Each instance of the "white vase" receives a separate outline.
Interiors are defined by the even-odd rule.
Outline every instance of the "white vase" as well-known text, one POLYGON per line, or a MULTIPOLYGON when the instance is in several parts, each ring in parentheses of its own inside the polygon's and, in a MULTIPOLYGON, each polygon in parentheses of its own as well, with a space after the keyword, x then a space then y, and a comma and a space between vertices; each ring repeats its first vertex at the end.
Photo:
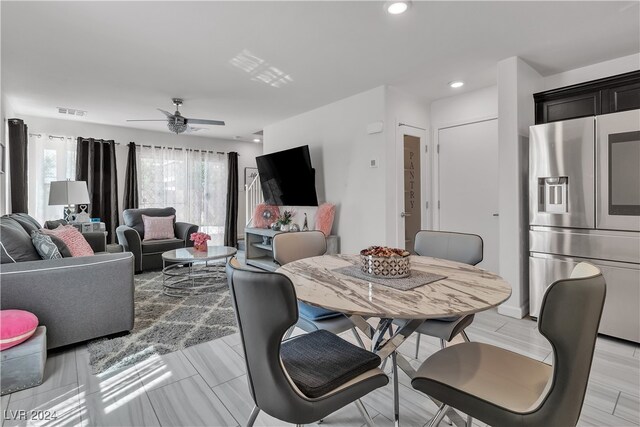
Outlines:
POLYGON ((280 227, 280 231, 284 232, 288 232, 290 228, 290 224, 282 224, 280 227))

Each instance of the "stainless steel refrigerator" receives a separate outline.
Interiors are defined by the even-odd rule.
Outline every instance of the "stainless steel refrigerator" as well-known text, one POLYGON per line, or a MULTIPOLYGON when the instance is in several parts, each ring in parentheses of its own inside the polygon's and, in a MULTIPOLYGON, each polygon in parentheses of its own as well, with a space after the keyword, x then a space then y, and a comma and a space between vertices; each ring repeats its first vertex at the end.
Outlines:
POLYGON ((529 216, 529 239, 530 313, 533 318, 538 316, 545 288, 554 281, 569 276, 573 266, 582 261, 587 261, 601 268, 607 283, 607 292, 600 333, 640 343, 640 109, 624 112, 539 125, 530 127, 529 175, 530 203, 529 216))

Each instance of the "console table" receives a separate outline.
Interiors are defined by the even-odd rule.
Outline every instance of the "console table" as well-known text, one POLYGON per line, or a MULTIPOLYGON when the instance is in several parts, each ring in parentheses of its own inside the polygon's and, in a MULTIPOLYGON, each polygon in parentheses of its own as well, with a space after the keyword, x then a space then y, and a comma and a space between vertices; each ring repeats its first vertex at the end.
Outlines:
MULTIPOLYGON (((245 228, 245 242, 246 246, 245 253, 247 264, 264 270, 274 271, 281 266, 274 262, 273 255, 272 240, 275 235, 284 232, 261 228, 245 228)), ((327 242, 327 254, 335 254, 339 253, 339 237, 335 235, 326 236, 327 242)))

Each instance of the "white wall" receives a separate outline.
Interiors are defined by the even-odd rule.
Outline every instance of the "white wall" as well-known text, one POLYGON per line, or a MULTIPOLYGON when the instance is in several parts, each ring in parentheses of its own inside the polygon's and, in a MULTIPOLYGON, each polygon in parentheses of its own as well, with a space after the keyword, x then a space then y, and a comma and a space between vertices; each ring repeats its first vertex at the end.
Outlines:
POLYGON ((498 62, 499 162, 499 202, 500 208, 499 249, 500 274, 512 287, 512 294, 508 301, 499 307, 499 312, 514 317, 520 318, 528 314, 528 185, 528 144, 529 126, 534 124, 534 105, 532 95, 542 89, 542 77, 524 61, 516 56, 498 62))
POLYGON ((354 253, 369 245, 386 243, 386 169, 387 165, 385 133, 367 134, 368 123, 385 121, 385 87, 379 87, 264 127, 264 152, 269 153, 303 145, 309 145, 313 165, 316 170, 316 186, 320 202, 327 201, 337 205, 336 216, 332 233, 340 236, 342 253, 354 253), (378 162, 378 167, 372 169, 369 162, 374 159, 378 162))
POLYGON ((630 72, 640 69, 640 53, 630 55, 591 65, 544 77, 541 91, 553 89, 585 82, 593 80, 630 72))
POLYGON ((127 144, 132 141, 137 144, 144 145, 186 147, 196 149, 204 149, 223 152, 235 151, 239 153, 238 170, 239 189, 238 234, 243 234, 245 217, 244 178, 244 167, 256 167, 255 157, 262 154, 262 144, 235 141, 193 136, 177 135, 164 131, 160 132, 89 123, 77 120, 67 120, 25 116, 20 116, 26 123, 30 133, 37 133, 76 137, 80 136, 104 139, 112 139, 121 145, 116 146, 116 151, 118 175, 118 186, 119 206, 122 211, 122 199, 124 195, 124 184, 127 156, 127 144))
POLYGON ((0 104, 0 116, 1 120, 0 137, 0 142, 5 148, 5 167, 6 173, 0 175, 0 216, 9 213, 10 209, 10 202, 8 198, 9 190, 9 180, 8 176, 10 167, 8 159, 9 154, 8 147, 8 128, 7 119, 14 117, 14 110, 8 102, 7 97, 2 92, 0 104))
POLYGON ((432 102, 430 108, 430 113, 431 125, 434 131, 440 128, 482 120, 498 116, 498 98, 497 85, 464 93, 437 100, 432 102))

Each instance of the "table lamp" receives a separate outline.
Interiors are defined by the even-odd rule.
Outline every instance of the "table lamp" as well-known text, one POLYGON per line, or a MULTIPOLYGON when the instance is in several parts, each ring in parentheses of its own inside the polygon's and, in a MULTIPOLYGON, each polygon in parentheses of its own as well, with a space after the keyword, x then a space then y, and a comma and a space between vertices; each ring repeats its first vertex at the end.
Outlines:
POLYGON ((86 181, 54 181, 50 183, 49 201, 48 206, 65 205, 64 214, 64 219, 70 222, 73 220, 72 216, 75 211, 75 205, 86 204, 90 204, 86 181))

